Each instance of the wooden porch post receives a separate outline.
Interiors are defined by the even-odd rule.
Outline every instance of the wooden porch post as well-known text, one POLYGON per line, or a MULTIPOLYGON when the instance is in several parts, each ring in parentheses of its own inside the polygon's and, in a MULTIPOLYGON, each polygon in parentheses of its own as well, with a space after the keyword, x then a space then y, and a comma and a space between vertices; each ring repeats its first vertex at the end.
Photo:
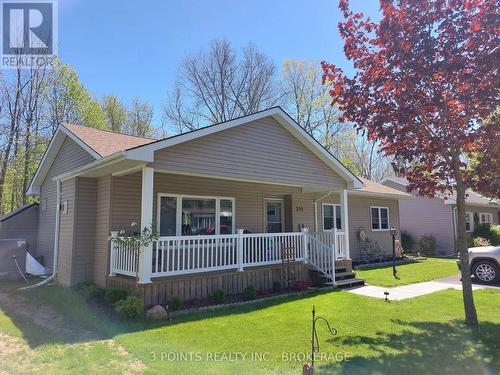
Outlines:
MULTIPOLYGON (((150 167, 143 167, 142 170, 141 216, 141 222, 140 227, 141 231, 146 227, 152 227, 153 211, 153 193, 154 173, 154 169, 150 167)), ((139 283, 151 283, 152 265, 152 242, 148 245, 141 248, 139 259, 139 283)))
POLYGON ((345 246, 345 255, 347 259, 351 259, 350 257, 349 234, 349 223, 348 202, 348 198, 347 189, 343 189, 341 192, 340 197, 341 207, 343 219, 343 226, 345 246))

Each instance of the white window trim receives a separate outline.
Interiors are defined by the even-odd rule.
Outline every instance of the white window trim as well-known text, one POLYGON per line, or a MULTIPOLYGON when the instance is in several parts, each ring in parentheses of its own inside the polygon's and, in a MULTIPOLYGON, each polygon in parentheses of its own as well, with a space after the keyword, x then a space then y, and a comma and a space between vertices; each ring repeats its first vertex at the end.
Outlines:
POLYGON ((466 217, 469 216, 470 218, 469 222, 470 226, 470 230, 467 230, 467 227, 466 229, 466 233, 472 233, 474 230, 474 216, 473 212, 467 211, 466 212, 466 217))
MULTIPOLYGON (((235 203, 235 198, 230 197, 216 196, 187 195, 182 194, 164 193, 158 193, 157 202, 157 224, 156 224, 158 233, 160 233, 161 205, 161 197, 167 197, 176 198, 176 236, 182 236, 182 199, 186 198, 189 199, 191 198, 196 199, 212 199, 216 201, 215 216, 215 227, 216 231, 215 235, 220 235, 220 200, 230 200, 232 203, 232 233, 235 234, 235 214, 236 210, 235 203)), ((171 236, 160 236, 163 237, 173 237, 171 236)))
POLYGON ((281 226, 281 233, 285 232, 285 224, 284 203, 284 199, 278 198, 264 198, 264 227, 263 231, 267 233, 268 222, 267 217, 267 202, 281 202, 281 219, 282 217, 281 226))
MULTIPOLYGON (((340 207, 342 209, 341 205, 340 204, 326 203, 322 203, 322 228, 324 232, 330 232, 334 230, 332 229, 336 227, 336 218, 337 220, 336 213, 336 207, 340 207), (325 229, 324 222, 324 217, 325 209, 324 211, 325 206, 333 206, 333 228, 329 229, 325 229)), ((337 229, 338 231, 342 231, 344 226, 343 223, 344 223, 342 219, 342 210, 341 213, 341 217, 340 215, 341 223, 341 229, 337 229)))
POLYGON ((389 209, 388 207, 380 206, 370 206, 370 212, 369 210, 370 220, 370 227, 372 231, 377 231, 382 232, 389 231, 391 226, 390 223, 390 214, 389 209), (381 209, 386 209, 387 211, 387 218, 388 228, 386 229, 382 229, 381 226, 381 209), (373 229, 373 224, 372 209, 374 208, 378 209, 379 229, 373 229))
POLYGON ((491 213, 482 212, 480 213, 479 214, 479 220, 480 224, 493 224, 493 214, 491 213), (482 215, 484 215, 490 218, 490 221, 488 222, 485 221, 484 223, 482 220, 482 215))

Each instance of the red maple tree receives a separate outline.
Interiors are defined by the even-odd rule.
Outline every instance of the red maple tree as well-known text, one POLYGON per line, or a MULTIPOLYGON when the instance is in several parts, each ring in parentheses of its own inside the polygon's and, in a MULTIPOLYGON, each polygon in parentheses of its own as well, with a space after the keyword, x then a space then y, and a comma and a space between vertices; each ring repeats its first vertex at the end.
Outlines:
POLYGON ((359 130, 367 132, 369 139, 379 140, 382 152, 394 158, 394 169, 409 180, 408 190, 427 196, 451 193, 456 194, 457 219, 457 245, 460 256, 466 324, 478 325, 472 292, 465 228, 465 207, 466 189, 470 188, 493 197, 500 197, 500 154, 499 97, 500 25, 500 0, 380 0, 382 19, 377 23, 350 9, 348 0, 340 0, 339 7, 346 19, 338 25, 344 44, 345 56, 354 63, 355 73, 351 78, 335 65, 323 61, 324 83, 331 85, 330 94, 343 113, 341 120, 352 122, 359 130))

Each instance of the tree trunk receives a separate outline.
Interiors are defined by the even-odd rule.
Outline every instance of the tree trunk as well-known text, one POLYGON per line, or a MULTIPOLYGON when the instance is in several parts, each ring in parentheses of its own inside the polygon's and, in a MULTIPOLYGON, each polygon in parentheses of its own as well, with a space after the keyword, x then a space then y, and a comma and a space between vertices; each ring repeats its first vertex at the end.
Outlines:
POLYGON ((462 284, 462 289, 466 324, 470 326, 475 326, 479 325, 473 297, 468 248, 466 234, 466 228, 465 217, 466 213, 465 208, 465 187, 459 170, 456 174, 456 200, 457 222, 457 245, 459 253, 462 284))
POLYGON ((23 184, 22 185, 22 203, 23 205, 27 204, 27 193, 28 184, 30 180, 30 174, 31 152, 32 152, 31 145, 31 126, 30 122, 27 122, 26 127, 25 143, 24 158, 23 184))

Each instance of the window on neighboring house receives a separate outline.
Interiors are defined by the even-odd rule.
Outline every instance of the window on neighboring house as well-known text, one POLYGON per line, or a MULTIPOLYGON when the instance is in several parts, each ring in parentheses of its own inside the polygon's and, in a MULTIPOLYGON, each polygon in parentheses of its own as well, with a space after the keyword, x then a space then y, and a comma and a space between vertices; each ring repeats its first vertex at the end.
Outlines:
POLYGON ((472 232, 473 230, 473 216, 472 212, 466 212, 465 218, 466 228, 466 232, 472 232))
POLYGON ((483 224, 492 224, 493 220, 493 215, 490 213, 480 213, 480 223, 483 224))
POLYGON ((177 236, 226 234, 230 234, 234 232, 234 198, 210 197, 186 196, 167 194, 159 194, 158 215, 158 225, 160 236, 177 236))
POLYGON ((387 207, 371 207, 371 220, 372 230, 377 231, 389 230, 389 211, 387 207))
POLYGON ((334 204, 322 204, 323 212, 323 231, 332 230, 334 227, 334 223, 337 230, 342 230, 342 225, 341 206, 334 204))

